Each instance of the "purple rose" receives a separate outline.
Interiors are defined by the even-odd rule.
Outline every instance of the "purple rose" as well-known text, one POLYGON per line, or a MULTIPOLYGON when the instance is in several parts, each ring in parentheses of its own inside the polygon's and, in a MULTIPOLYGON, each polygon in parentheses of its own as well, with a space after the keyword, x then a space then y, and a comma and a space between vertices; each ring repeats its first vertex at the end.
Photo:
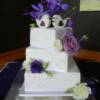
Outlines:
POLYGON ((40 73, 44 71, 43 64, 43 62, 38 60, 34 60, 31 64, 31 69, 32 73, 40 73))
POLYGON ((66 32, 60 34, 60 39, 63 40, 63 38, 67 35, 74 35, 72 27, 66 27, 66 32))
POLYGON ((63 37, 62 42, 63 48, 65 52, 71 55, 72 55, 78 51, 80 47, 80 46, 77 40, 74 35, 68 34, 67 34, 63 37))

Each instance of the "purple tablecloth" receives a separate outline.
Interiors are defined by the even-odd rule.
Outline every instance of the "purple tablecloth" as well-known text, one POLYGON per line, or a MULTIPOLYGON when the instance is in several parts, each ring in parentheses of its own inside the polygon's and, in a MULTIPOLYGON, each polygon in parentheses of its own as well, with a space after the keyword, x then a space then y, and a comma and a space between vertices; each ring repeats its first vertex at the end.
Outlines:
POLYGON ((9 90, 13 82, 16 77, 16 76, 22 65, 21 63, 15 62, 12 62, 8 63, 5 67, 5 69, 1 72, 0 73, 0 100, 1 100, 5 97, 9 90))

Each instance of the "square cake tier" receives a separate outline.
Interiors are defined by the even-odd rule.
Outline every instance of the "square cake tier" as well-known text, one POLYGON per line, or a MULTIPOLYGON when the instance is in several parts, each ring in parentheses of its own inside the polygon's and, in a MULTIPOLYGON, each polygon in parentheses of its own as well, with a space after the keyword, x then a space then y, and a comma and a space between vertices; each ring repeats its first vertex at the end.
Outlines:
POLYGON ((26 60, 29 59, 33 59, 42 60, 44 62, 48 62, 49 64, 48 68, 47 69, 47 70, 52 71, 67 72, 68 70, 68 55, 64 52, 54 52, 43 49, 40 49, 29 47, 26 49, 26 60))
POLYGON ((74 62, 73 58, 69 57, 68 62, 68 71, 67 73, 63 72, 55 72, 52 77, 49 76, 45 73, 37 73, 25 72, 25 82, 24 80, 25 86, 25 91, 30 92, 36 92, 34 93, 39 92, 64 92, 65 90, 73 87, 77 85, 76 84, 80 83, 80 79, 81 79, 80 73, 75 62, 74 62))
POLYGON ((62 35, 66 33, 67 29, 68 28, 57 28, 59 29, 51 28, 44 29, 40 28, 32 28, 30 34, 30 46, 35 47, 49 49, 54 48, 55 42, 55 40, 60 38, 61 36, 62 35))

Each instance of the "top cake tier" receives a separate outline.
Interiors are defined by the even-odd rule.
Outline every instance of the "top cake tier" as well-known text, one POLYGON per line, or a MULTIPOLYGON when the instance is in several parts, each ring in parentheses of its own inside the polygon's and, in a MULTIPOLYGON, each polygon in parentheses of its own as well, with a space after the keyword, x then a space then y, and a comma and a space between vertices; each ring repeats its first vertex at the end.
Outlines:
POLYGON ((32 47, 46 49, 50 49, 55 50, 56 49, 55 46, 55 41, 61 37, 61 35, 66 33, 67 29, 68 28, 57 28, 59 29, 51 28, 44 29, 40 28, 32 28, 30 32, 30 46, 32 47))

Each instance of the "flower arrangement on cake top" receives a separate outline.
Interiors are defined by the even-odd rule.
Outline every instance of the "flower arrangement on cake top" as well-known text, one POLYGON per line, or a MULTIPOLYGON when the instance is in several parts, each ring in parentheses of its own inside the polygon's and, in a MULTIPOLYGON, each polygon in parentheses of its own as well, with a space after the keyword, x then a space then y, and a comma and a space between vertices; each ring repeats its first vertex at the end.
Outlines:
POLYGON ((44 16, 46 14, 50 16, 52 16, 56 14, 61 15, 59 14, 65 13, 63 12, 67 10, 69 5, 62 0, 40 0, 40 2, 36 5, 32 4, 33 12, 32 10, 30 14, 33 18, 37 19, 41 19, 43 15, 44 16))
POLYGON ((69 5, 62 0, 40 0, 40 2, 36 5, 37 4, 33 4, 31 5, 32 9, 32 10, 27 13, 24 14, 28 15, 27 14, 31 16, 33 20, 34 19, 35 19, 38 26, 42 28, 46 28, 52 25, 51 24, 53 24, 53 26, 57 28, 61 27, 65 27, 67 23, 67 21, 71 18, 66 18, 64 19, 62 15, 66 12, 69 7, 69 5))
POLYGON ((72 55, 73 55, 79 50, 80 46, 79 42, 75 36, 74 32, 73 31, 73 22, 71 18, 67 17, 63 18, 63 14, 68 10, 69 6, 70 5, 62 0, 39 0, 41 1, 37 4, 33 4, 31 5, 32 9, 33 10, 27 13, 27 14, 31 16, 33 20, 34 19, 35 19, 36 23, 37 24, 39 28, 47 28, 53 25, 53 26, 56 30, 58 28, 62 28, 66 27, 67 29, 66 34, 64 33, 62 33, 62 36, 58 39, 57 37, 57 40, 55 42, 55 48, 59 50, 59 51, 64 50, 67 54, 72 55))

